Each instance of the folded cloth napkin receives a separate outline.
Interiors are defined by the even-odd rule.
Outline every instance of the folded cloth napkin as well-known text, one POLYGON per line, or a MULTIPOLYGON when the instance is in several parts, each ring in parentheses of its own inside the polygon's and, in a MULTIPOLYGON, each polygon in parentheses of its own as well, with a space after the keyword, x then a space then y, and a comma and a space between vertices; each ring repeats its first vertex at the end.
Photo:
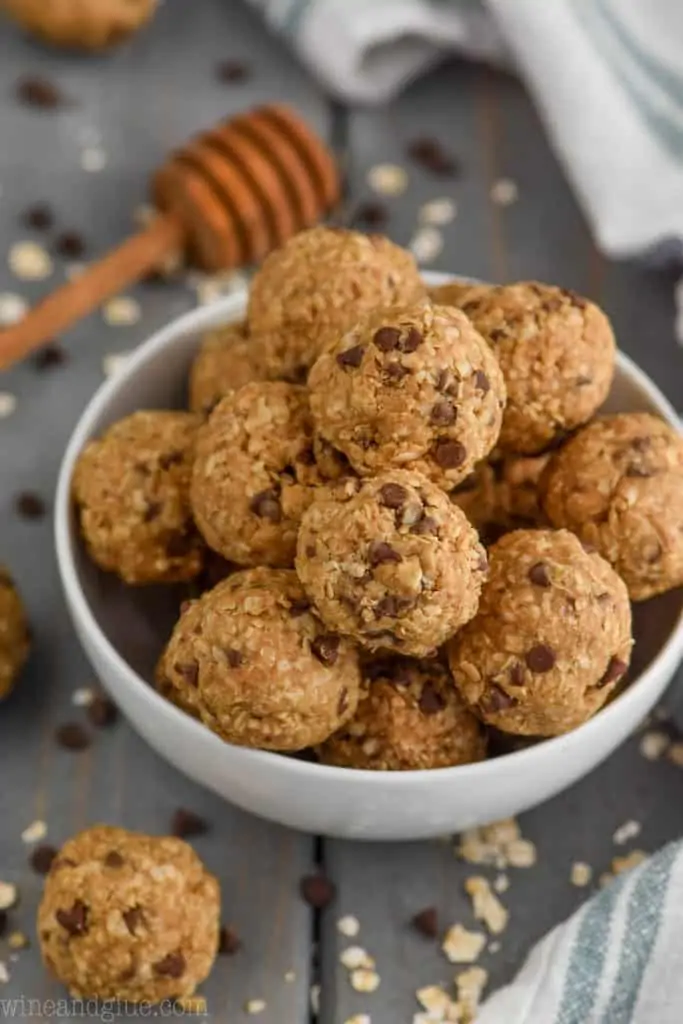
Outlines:
POLYGON ((383 102, 449 51, 457 50, 479 58, 513 60, 535 99, 550 136, 592 224, 598 244, 610 256, 628 256, 683 237, 683 3, 676 0, 394 0, 252 0, 275 26, 290 37, 303 59, 336 94, 349 101, 383 102))
POLYGON ((632 872, 620 876, 586 904, 575 915, 548 934, 532 952, 514 983, 493 995, 481 1009, 475 1024, 682 1024, 683 1011, 683 845, 680 841, 669 845, 632 872))

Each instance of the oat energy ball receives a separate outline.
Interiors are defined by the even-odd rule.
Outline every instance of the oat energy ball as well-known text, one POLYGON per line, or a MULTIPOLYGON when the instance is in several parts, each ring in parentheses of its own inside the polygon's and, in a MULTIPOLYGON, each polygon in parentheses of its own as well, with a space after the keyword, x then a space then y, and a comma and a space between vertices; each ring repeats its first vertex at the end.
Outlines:
POLYGON ((197 524, 208 544, 225 558, 241 565, 292 566, 294 559, 297 533, 302 513, 313 498, 316 486, 320 481, 312 448, 312 423, 307 392, 304 387, 280 382, 261 382, 247 385, 223 399, 199 432, 191 489, 192 506, 197 524))
POLYGON ((361 482, 350 480, 314 502, 303 516, 298 542, 296 568, 303 585, 328 628, 351 637, 370 650, 385 649, 418 656, 428 656, 475 614, 487 562, 474 528, 443 491, 418 473, 397 470, 361 482))
POLYGON ((522 735, 553 736, 576 728, 601 708, 628 668, 632 643, 630 606, 624 583, 598 553, 588 553, 574 535, 565 530, 521 530, 505 535, 489 550, 490 574, 483 588, 478 614, 448 645, 448 657, 455 682, 465 701, 485 722, 502 731, 522 735))
POLYGON ((419 660, 394 656, 375 656, 364 665, 364 691, 355 716, 319 749, 322 763, 359 769, 393 771, 441 768, 483 760, 486 752, 486 737, 480 722, 466 707, 455 688, 449 672, 438 660, 419 660))
POLYGON ((367 235, 339 228, 317 227, 300 233, 268 257, 254 277, 249 298, 248 321, 251 333, 262 337, 255 340, 270 376, 301 380, 329 340, 335 339, 359 318, 376 307, 417 301, 426 297, 426 290, 412 255, 380 235, 367 235))
POLYGON ((321 355, 310 373, 311 405, 318 434, 345 454, 357 473, 369 476, 388 469, 405 467, 418 470, 447 490, 469 475, 476 462, 486 456, 496 443, 501 425, 506 392, 502 374, 491 351, 463 313, 453 307, 422 304, 375 311, 342 336, 321 355))
POLYGON ((632 600, 642 600, 683 584, 683 437, 658 417, 645 413, 624 413, 599 419, 583 429, 554 455, 542 480, 544 507, 552 523, 572 530, 586 543, 594 546, 613 566, 625 582, 632 600))
POLYGON ((189 404, 192 411, 209 414, 221 398, 248 383, 264 379, 265 375, 255 355, 253 344, 247 336, 245 324, 232 324, 209 332, 205 335, 191 367, 189 383, 189 404))
POLYGON ((199 418, 189 413, 170 411, 140 411, 116 423, 98 440, 89 443, 79 458, 73 476, 73 495, 79 511, 81 528, 90 555, 101 568, 116 573, 129 584, 168 583, 192 579, 201 571, 204 547, 192 521, 189 497, 191 470, 199 418))
POLYGON ((539 453, 590 419, 607 396, 612 382, 615 360, 615 341, 609 321, 597 306, 571 291, 543 284, 526 282, 489 288, 480 296, 463 302, 462 307, 496 354, 506 381, 508 397, 499 444, 505 451, 527 454, 539 453))
POLYGON ((44 41, 53 45, 86 50, 101 50, 120 43, 135 32, 152 17, 159 0, 48 0, 2 0, 0 8, 24 28, 44 41))
POLYGON ((9 694, 28 656, 30 644, 30 634, 22 602, 8 571, 0 564, 0 701, 9 694))
POLYGON ((98 826, 85 830, 66 842, 50 868, 38 914, 38 930, 43 960, 50 972, 66 985, 73 997, 155 1003, 191 995, 211 970, 218 948, 220 897, 218 881, 208 873, 191 847, 177 838, 157 838, 112 827, 98 826))
POLYGON ((233 744, 292 752, 324 741, 354 714, 359 697, 360 673, 356 649, 325 626, 313 611, 294 571, 260 568, 236 573, 188 606, 181 616, 162 659, 158 684, 169 697, 174 690, 181 696, 175 702, 194 708, 206 725, 224 739, 233 744))

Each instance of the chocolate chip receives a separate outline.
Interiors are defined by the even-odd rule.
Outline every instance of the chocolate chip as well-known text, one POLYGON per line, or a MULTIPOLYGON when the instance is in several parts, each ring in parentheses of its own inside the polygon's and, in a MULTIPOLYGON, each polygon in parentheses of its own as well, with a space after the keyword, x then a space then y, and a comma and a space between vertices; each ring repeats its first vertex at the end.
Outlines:
POLYGON ((399 563, 403 560, 401 554, 393 548, 387 542, 376 540, 370 543, 368 551, 368 560, 371 566, 375 567, 385 563, 399 563))
POLYGON ((489 342, 496 343, 505 339, 506 335, 505 329, 499 328, 489 330, 488 334, 488 338, 489 342))
POLYGON ((62 747, 67 750, 76 752, 86 750, 90 745, 91 739, 83 726, 75 722, 61 724, 57 729, 55 735, 58 744, 62 747))
POLYGON ((407 153, 414 161, 426 170, 439 177, 458 177, 461 172, 461 167, 459 162, 452 154, 448 153, 439 140, 425 137, 414 140, 407 146, 407 153))
POLYGON ((300 891, 302 896, 306 903, 315 909, 321 910, 325 908, 333 901, 336 896, 336 889, 333 883, 325 876, 321 874, 317 874, 303 877, 300 883, 300 891))
POLYGON ((222 649, 230 668, 238 668, 244 663, 244 655, 238 650, 231 647, 227 647, 222 649))
POLYGON ((399 382, 407 376, 411 374, 411 370, 403 365, 399 362, 391 362, 384 367, 383 371, 387 378, 392 382, 399 382))
POLYGON ((185 958, 181 952, 175 952, 169 954, 161 960, 153 965, 153 969, 156 974, 163 977, 168 977, 176 979, 181 977, 184 973, 186 968, 186 963, 185 958))
POLYGON ((125 863, 124 859, 120 853, 115 850, 111 850, 106 855, 104 859, 104 866, 114 869, 119 869, 123 867, 125 863))
POLYGON ((399 345, 399 349, 405 353, 412 353, 421 345, 424 339, 422 334, 415 327, 410 327, 406 336, 401 341, 399 345))
POLYGON ((427 535, 438 536, 438 532, 439 528, 436 520, 429 516, 425 515, 410 527, 410 533, 416 535, 427 535))
POLYGON ((422 713, 428 715, 437 713, 445 708, 445 699, 439 694, 431 683, 427 682, 424 686, 418 704, 419 708, 422 713))
POLYGON ((15 499, 15 508, 20 517, 29 520, 37 520, 43 518, 46 512, 46 504, 40 496, 33 492, 26 491, 18 494, 15 499))
POLYGON ((437 910, 433 907, 428 907, 414 915, 411 921, 412 926, 422 935, 426 938, 431 939, 437 939, 439 932, 439 927, 437 910))
POLYGON ((387 222, 389 218, 389 212, 387 207, 382 203, 375 201, 367 201, 359 204, 351 218, 351 223, 360 226, 375 228, 383 227, 387 222))
POLYGON ((457 410, 450 401, 442 400, 435 403, 431 410, 430 417, 430 423, 440 426, 447 426, 456 422, 457 416, 457 410))
POLYGON ((488 377, 483 371, 477 370, 474 376, 475 384, 476 389, 480 391, 484 394, 487 394, 490 390, 491 385, 488 377))
POLYGON ((251 499, 249 507, 252 512, 259 517, 270 521, 274 523, 280 523, 282 516, 282 511, 278 494, 276 490, 272 489, 268 489, 258 493, 251 499))
POLYGON ((401 339, 401 333, 399 329, 389 326, 380 328, 376 331, 372 339, 375 346, 383 352, 393 351, 399 348, 399 344, 401 339))
POLYGON ((540 643, 533 646, 525 655, 525 661, 528 668, 535 673, 545 673, 551 671, 554 667, 556 663, 556 655, 552 647, 546 644, 540 643))
POLYGON ((340 643, 340 638, 334 634, 322 634, 314 638, 311 644, 311 650, 314 656, 322 663, 326 665, 332 665, 337 661, 340 643))
POLYGON ((32 852, 30 858, 30 865, 37 874, 44 875, 48 874, 57 856, 58 852, 54 847, 44 844, 36 847, 32 852))
POLYGON ((619 680, 625 673, 628 667, 624 661, 614 655, 609 662, 606 670, 598 685, 600 687, 606 686, 619 680))
POLYGON ((235 955, 241 948, 242 944, 240 939, 235 930, 228 926, 221 926, 219 934, 218 954, 223 955, 235 955))
POLYGON ((289 610, 291 617, 298 617, 308 612, 311 607, 310 601, 307 599, 302 597, 302 598, 293 599, 290 603, 289 610))
POLYGON ((589 376, 585 375, 581 375, 576 379, 575 383, 577 387, 584 387, 589 385, 593 383, 593 378, 589 376))
POLYGON ((21 219, 24 225, 35 230, 48 230, 53 226, 54 220, 54 216, 50 207, 45 203, 36 203, 25 210, 21 216, 21 219))
POLYGON ((206 834, 209 828, 208 823, 201 817, 194 812, 185 808, 180 807, 173 813, 170 824, 170 831, 173 836, 182 839, 206 834))
POLYGON ((562 288, 560 290, 561 294, 571 302, 571 304, 579 308, 584 308, 588 306, 588 301, 574 291, 570 289, 562 288))
POLYGON ((198 686, 199 674, 199 666, 198 661, 193 661, 181 663, 175 663, 173 667, 174 671, 179 675, 187 685, 194 687, 198 686))
POLYGON ((66 351, 58 344, 53 342, 40 349, 33 357, 33 366, 40 372, 53 369, 64 364, 69 360, 66 351))
POLYGON ((100 729, 109 727, 116 723, 118 716, 118 709, 115 703, 109 698, 102 694, 97 694, 87 708, 87 715, 89 720, 93 726, 100 729))
POLYGON ((219 81, 228 84, 234 84, 244 82, 250 75, 250 70, 247 64, 242 61, 233 59, 220 62, 216 68, 216 75, 219 81))
POLYGON ((16 87, 16 95, 20 102, 33 107, 46 110, 59 108, 64 102, 63 95, 55 84, 43 77, 33 76, 28 76, 19 80, 16 87))
POLYGON ((516 662, 510 668, 508 676, 510 685, 516 686, 520 686, 524 684, 524 668, 520 662, 516 662))
POLYGON ((176 465, 182 464, 184 457, 183 451, 173 450, 167 453, 163 453, 158 459, 159 467, 163 470, 167 470, 176 465))
POLYGON ((453 440, 441 440, 436 443, 433 449, 433 455, 435 460, 442 469, 450 469, 457 468, 463 464, 467 457, 467 451, 464 445, 457 441, 453 440))
POLYGON ((88 907, 80 900, 76 900, 70 909, 58 909, 55 914, 56 921, 69 935, 73 937, 85 934, 87 930, 88 907))
POLYGON ((161 502, 157 501, 148 501, 147 506, 143 514, 143 523, 149 523, 155 521, 158 517, 163 507, 161 502))
POLYGON ((487 710, 495 712, 509 709, 517 704, 517 700, 509 694, 494 682, 490 682, 488 685, 485 705, 487 710))
POLYGON ((543 562, 538 562, 531 566, 528 572, 528 577, 531 582, 539 587, 546 588, 551 586, 551 580, 549 566, 543 562))
POLYGON ((118 980, 123 983, 129 982, 135 977, 137 972, 137 968, 134 961, 129 967, 124 969, 118 976, 118 980))
POLYGON ((373 610, 376 617, 380 618, 384 617, 395 618, 399 616, 409 609, 413 604, 413 600, 406 598, 402 598, 395 595, 387 595, 376 603, 373 610))
POLYGON ((343 687, 340 693, 338 701, 337 709, 337 713, 340 717, 348 710, 349 704, 348 691, 346 687, 343 687))
POLYGON ((131 935, 135 935, 138 924, 139 926, 143 921, 143 913, 140 907, 136 906, 122 912, 122 917, 127 929, 131 935))
POLYGON ((364 353, 364 347, 360 345, 356 345, 338 354, 336 360, 339 365, 344 368, 358 368, 361 364, 364 353))
POLYGON ((77 231, 63 231, 56 239, 55 244, 55 249, 58 254, 66 258, 73 259, 80 259, 84 254, 86 250, 85 242, 83 238, 77 231))
POLYGON ((381 503, 386 507, 392 509, 400 509, 404 504, 408 497, 408 492, 403 486, 393 483, 389 483, 382 486, 379 493, 381 503))

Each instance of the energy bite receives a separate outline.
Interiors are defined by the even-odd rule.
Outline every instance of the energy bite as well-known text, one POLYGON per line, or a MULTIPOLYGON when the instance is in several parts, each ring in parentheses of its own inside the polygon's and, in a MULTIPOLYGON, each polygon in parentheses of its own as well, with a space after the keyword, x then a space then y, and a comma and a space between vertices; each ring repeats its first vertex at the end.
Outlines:
POLYGON ((21 599, 10 574, 4 567, 0 564, 0 701, 9 694, 28 656, 30 644, 29 629, 21 599))
POLYGON ((623 413, 602 418, 582 429, 554 455, 542 480, 543 504, 552 523, 572 530, 586 543, 595 547, 613 566, 625 582, 632 600, 642 600, 683 584, 683 438, 664 421, 649 413, 623 413))
POLYGON ((418 656, 428 656, 475 614, 487 565, 485 553, 474 529, 442 490, 418 473, 396 470, 364 481, 351 480, 314 501, 302 518, 295 566, 306 591, 328 628, 353 638, 370 650, 385 649, 418 656))
POLYGON ((153 837, 113 827, 98 826, 85 830, 66 842, 51 865, 39 910, 37 926, 43 960, 50 972, 66 985, 73 997, 155 1003, 190 995, 209 974, 217 954, 219 930, 220 896, 218 881, 208 873, 191 847, 177 838, 153 837))
POLYGON ((627 670, 632 646, 630 605, 625 585, 600 554, 587 552, 578 539, 566 530, 520 530, 506 535, 489 549, 490 575, 483 588, 478 614, 448 645, 448 656, 455 683, 467 705, 488 724, 504 732, 532 736, 551 736, 574 730, 601 708, 627 670))
POLYGON ((129 584, 166 583, 191 580, 202 568, 204 545, 192 522, 190 503, 190 479, 199 418, 190 413, 170 411, 140 411, 111 426, 100 439, 89 443, 80 456, 74 471, 72 490, 79 514, 81 528, 90 556, 103 569, 114 572, 129 584))
POLYGON ((191 488, 191 501, 197 525, 210 547, 227 559, 241 565, 291 566, 294 560, 297 533, 302 513, 312 499, 320 480, 312 447, 313 428, 307 392, 304 387, 281 382, 254 382, 224 397, 199 432, 191 488))
POLYGON ((436 659, 420 660, 399 657, 375 656, 364 664, 364 692, 354 718, 318 749, 322 763, 351 768, 390 771, 442 768, 482 760, 486 754, 486 735, 478 719, 468 710, 455 688, 449 671, 436 659))
POLYGON ((376 307, 426 299, 426 291, 413 256, 381 235, 364 235, 355 231, 320 226, 300 233, 268 256, 253 279, 248 306, 248 323, 269 376, 302 380, 328 341, 339 336, 359 318, 376 307))
POLYGON ((472 524, 477 528, 484 543, 492 543, 506 532, 515 529, 542 525, 546 520, 541 507, 540 492, 540 479, 549 459, 548 454, 537 456, 509 456, 498 461, 483 461, 476 466, 472 474, 451 491, 451 498, 463 511, 472 524))
POLYGON ((330 630, 318 618, 293 571, 259 568, 234 574, 184 609, 160 663, 158 685, 171 700, 195 711, 210 729, 232 744, 282 751, 294 751, 323 742, 355 713, 361 682, 356 648, 330 630))
POLYGON ((546 449, 589 420, 607 396, 613 379, 616 346, 609 320, 595 304, 569 290, 533 282, 521 283, 487 288, 480 296, 463 301, 462 308, 497 356, 507 385, 508 399, 499 440, 500 448, 513 453, 534 454, 546 449))
POLYGON ((208 332, 204 337, 191 368, 189 383, 189 403, 192 411, 209 414, 221 398, 248 383, 264 379, 265 375, 254 352, 254 347, 246 332, 246 324, 233 324, 208 332))
POLYGON ((502 374, 491 351, 463 313, 453 307, 424 304, 376 310, 343 335, 320 356, 309 375, 311 405, 318 434, 347 457, 354 469, 363 476, 401 467, 418 470, 447 490, 460 482, 495 445, 500 430, 506 394, 502 374))
POLYGON ((96 51, 116 45, 126 39, 151 19, 157 7, 159 0, 73 0, 8 0, 3 0, 1 9, 24 28, 49 44, 73 48, 96 51))

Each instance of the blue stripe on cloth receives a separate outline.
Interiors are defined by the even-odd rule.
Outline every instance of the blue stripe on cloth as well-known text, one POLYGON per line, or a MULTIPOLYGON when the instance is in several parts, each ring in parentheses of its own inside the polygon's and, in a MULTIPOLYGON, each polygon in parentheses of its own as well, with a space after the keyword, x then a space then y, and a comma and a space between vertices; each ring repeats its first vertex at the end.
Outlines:
POLYGON ((316 0, 292 0, 291 5, 285 17, 282 22, 282 27, 288 35, 296 36, 300 30, 301 24, 316 0))
POLYGON ((657 82, 661 89, 669 94, 670 98, 683 107, 683 76, 666 67, 640 45, 619 19, 607 0, 595 0, 603 17, 622 44, 642 70, 648 74, 653 81, 657 82))
POLYGON ((634 1010, 640 991, 645 971, 648 965, 660 927, 672 867, 680 848, 672 844, 646 866, 635 884, 630 897, 625 932, 625 940, 621 950, 618 972, 613 984, 609 1002, 601 1016, 601 1024, 632 1024, 634 1010))

